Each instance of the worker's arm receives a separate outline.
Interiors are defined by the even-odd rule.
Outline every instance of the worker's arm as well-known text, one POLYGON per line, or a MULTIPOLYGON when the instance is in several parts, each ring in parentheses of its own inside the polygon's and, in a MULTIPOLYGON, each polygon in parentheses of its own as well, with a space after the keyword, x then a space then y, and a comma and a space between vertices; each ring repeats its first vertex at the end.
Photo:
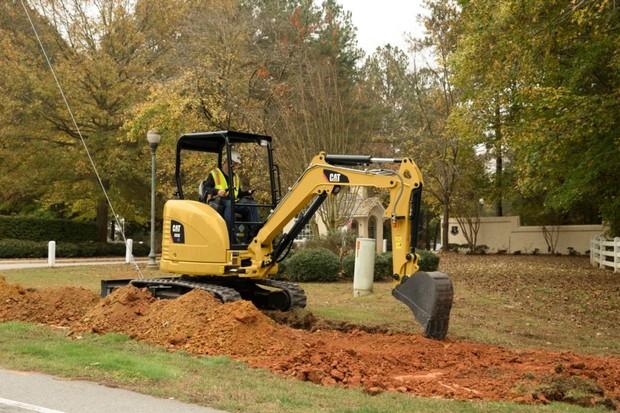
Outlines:
POLYGON ((213 177, 211 173, 210 173, 204 183, 205 189, 205 196, 212 196, 210 197, 219 196, 225 196, 228 192, 224 190, 219 190, 215 188, 215 182, 213 177))

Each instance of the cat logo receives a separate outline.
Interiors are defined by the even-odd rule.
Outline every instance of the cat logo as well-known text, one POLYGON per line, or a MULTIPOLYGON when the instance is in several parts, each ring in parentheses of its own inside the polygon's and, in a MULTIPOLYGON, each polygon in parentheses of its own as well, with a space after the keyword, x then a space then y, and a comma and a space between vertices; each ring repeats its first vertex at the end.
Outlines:
POLYGON ((341 173, 326 169, 325 168, 324 173, 324 174, 328 181, 332 183, 348 183, 349 181, 348 177, 345 175, 341 173))
POLYGON ((181 244, 185 243, 184 234, 184 229, 183 224, 172 219, 171 224, 171 235, 173 243, 181 243, 181 244))

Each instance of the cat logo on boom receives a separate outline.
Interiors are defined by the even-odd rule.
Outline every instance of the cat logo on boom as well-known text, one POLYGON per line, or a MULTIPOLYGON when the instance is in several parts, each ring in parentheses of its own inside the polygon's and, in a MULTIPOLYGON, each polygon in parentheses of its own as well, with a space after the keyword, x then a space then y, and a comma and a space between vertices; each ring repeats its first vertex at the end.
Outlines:
POLYGON ((349 180, 347 176, 341 173, 326 169, 325 168, 324 173, 325 177, 327 178, 329 182, 336 183, 345 183, 349 182, 349 180))

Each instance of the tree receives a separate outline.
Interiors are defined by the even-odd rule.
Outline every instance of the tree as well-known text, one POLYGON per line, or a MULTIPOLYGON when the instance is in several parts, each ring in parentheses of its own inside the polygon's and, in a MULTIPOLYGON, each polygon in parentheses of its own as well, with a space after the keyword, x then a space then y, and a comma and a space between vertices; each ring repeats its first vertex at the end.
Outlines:
MULTIPOLYGON (((76 0, 44 0, 37 3, 36 9, 29 10, 40 28, 51 35, 43 38, 44 46, 49 53, 63 88, 74 109, 76 121, 100 171, 103 183, 124 216, 130 219, 146 219, 147 193, 147 171, 133 167, 149 156, 145 144, 124 140, 123 125, 132 107, 143 99, 149 81, 163 75, 162 57, 169 51, 169 41, 174 35, 175 7, 169 2, 137 2, 133 8, 130 2, 118 0, 95 1, 85 12, 86 3, 76 0)), ((60 98, 59 93, 40 52, 32 44, 9 38, 9 42, 20 52, 24 59, 10 59, 23 75, 18 85, 3 85, 3 89, 22 105, 21 115, 40 126, 25 133, 33 141, 23 148, 28 151, 37 150, 46 159, 53 159, 54 165, 45 169, 55 177, 37 189, 37 197, 44 206, 61 206, 67 215, 89 217, 96 216, 100 240, 105 240, 107 231, 108 207, 84 153, 78 132, 60 98), (34 68, 27 67, 29 60, 37 62, 34 68), (42 148, 44 140, 51 144, 42 148), (40 133, 46 139, 37 139, 40 133)), ((34 38, 20 25, 22 38, 34 38)), ((12 133, 20 133, 19 129, 12 127, 12 133)), ((33 168, 30 162, 25 168, 33 168)))
POLYGON ((464 88, 468 105, 480 114, 499 108, 502 119, 502 142, 509 142, 514 154, 514 170, 517 190, 523 198, 542 200, 538 208, 554 211, 566 217, 581 217, 578 222, 590 223, 597 220, 599 215, 610 224, 612 234, 620 234, 620 196, 617 181, 619 176, 618 159, 620 148, 617 139, 619 104, 619 60, 614 57, 620 40, 617 28, 620 15, 613 1, 591 2, 565 0, 547 1, 530 0, 526 2, 505 1, 500 8, 492 1, 463 2, 463 32, 454 61, 458 84, 464 88))
POLYGON ((421 18, 426 30, 424 39, 410 39, 412 50, 415 54, 411 76, 413 93, 411 102, 415 108, 411 113, 416 138, 410 143, 411 150, 419 155, 416 159, 425 175, 425 188, 436 200, 440 207, 443 221, 442 240, 442 248, 447 250, 450 212, 453 201, 452 197, 461 177, 460 166, 466 154, 470 153, 471 147, 449 126, 449 118, 456 106, 458 93, 451 80, 451 68, 448 61, 456 49, 459 29, 459 10, 455 2, 429 1, 425 4, 430 10, 430 17, 421 18), (427 63, 420 69, 417 60, 420 54, 431 52, 436 57, 433 63, 427 63))

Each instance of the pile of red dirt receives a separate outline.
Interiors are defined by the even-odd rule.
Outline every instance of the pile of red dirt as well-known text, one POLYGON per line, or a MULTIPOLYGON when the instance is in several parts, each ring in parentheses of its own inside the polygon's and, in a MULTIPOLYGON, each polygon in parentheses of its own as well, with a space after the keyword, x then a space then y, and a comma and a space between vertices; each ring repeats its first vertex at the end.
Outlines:
MULTIPOLYGON (((271 364, 264 360, 252 364, 266 367, 281 373, 320 384, 339 384, 349 387, 361 386, 372 393, 386 390, 460 399, 513 399, 533 401, 537 398, 543 401, 552 397, 545 394, 546 383, 556 382, 564 378, 579 377, 583 379, 580 383, 589 385, 593 388, 591 400, 582 404, 608 399, 620 401, 620 359, 541 351, 518 351, 482 344, 451 341, 439 342, 415 335, 397 334, 373 334, 359 331, 347 333, 326 331, 313 334, 315 341, 304 349, 278 362, 271 364)), ((564 393, 560 398, 565 401, 564 393)))
POLYGON ((299 330, 277 323, 246 301, 223 304, 204 291, 196 290, 174 300, 156 300, 148 291, 130 287, 121 288, 101 301, 87 290, 72 288, 36 291, 23 289, 0 280, 0 320, 16 319, 54 324, 71 325, 73 331, 120 332, 145 341, 166 346, 169 350, 184 350, 195 354, 228 355, 254 366, 269 369, 282 375, 320 384, 364 388, 367 392, 396 391, 419 395, 463 399, 506 399, 528 401, 564 400, 587 405, 602 402, 612 406, 620 400, 620 359, 535 350, 512 350, 496 346, 450 340, 438 342, 415 335, 353 330, 341 331, 323 329, 312 331, 299 330), (574 399, 574 394, 581 394, 579 401, 574 399))
POLYGON ((78 328, 95 332, 119 332, 128 334, 138 339, 199 354, 223 354, 240 357, 259 356, 272 352, 282 351, 284 345, 291 345, 295 335, 300 336, 302 332, 279 325, 261 312, 250 302, 244 301, 222 304, 209 293, 199 290, 195 290, 174 300, 156 300, 146 291, 130 286, 115 291, 90 310, 82 320, 78 328))
POLYGON ((89 309, 99 301, 98 296, 92 292, 83 288, 71 287, 36 290, 37 289, 25 289, 19 286, 9 284, 0 275, 0 321, 16 320, 37 322, 51 325, 68 326, 80 320, 89 309))
POLYGON ((128 328, 132 327, 140 317, 146 314, 155 300, 147 290, 141 290, 134 287, 128 287, 117 290, 100 301, 87 312, 83 317, 79 326, 77 327, 97 333, 114 332, 126 332, 128 328))

